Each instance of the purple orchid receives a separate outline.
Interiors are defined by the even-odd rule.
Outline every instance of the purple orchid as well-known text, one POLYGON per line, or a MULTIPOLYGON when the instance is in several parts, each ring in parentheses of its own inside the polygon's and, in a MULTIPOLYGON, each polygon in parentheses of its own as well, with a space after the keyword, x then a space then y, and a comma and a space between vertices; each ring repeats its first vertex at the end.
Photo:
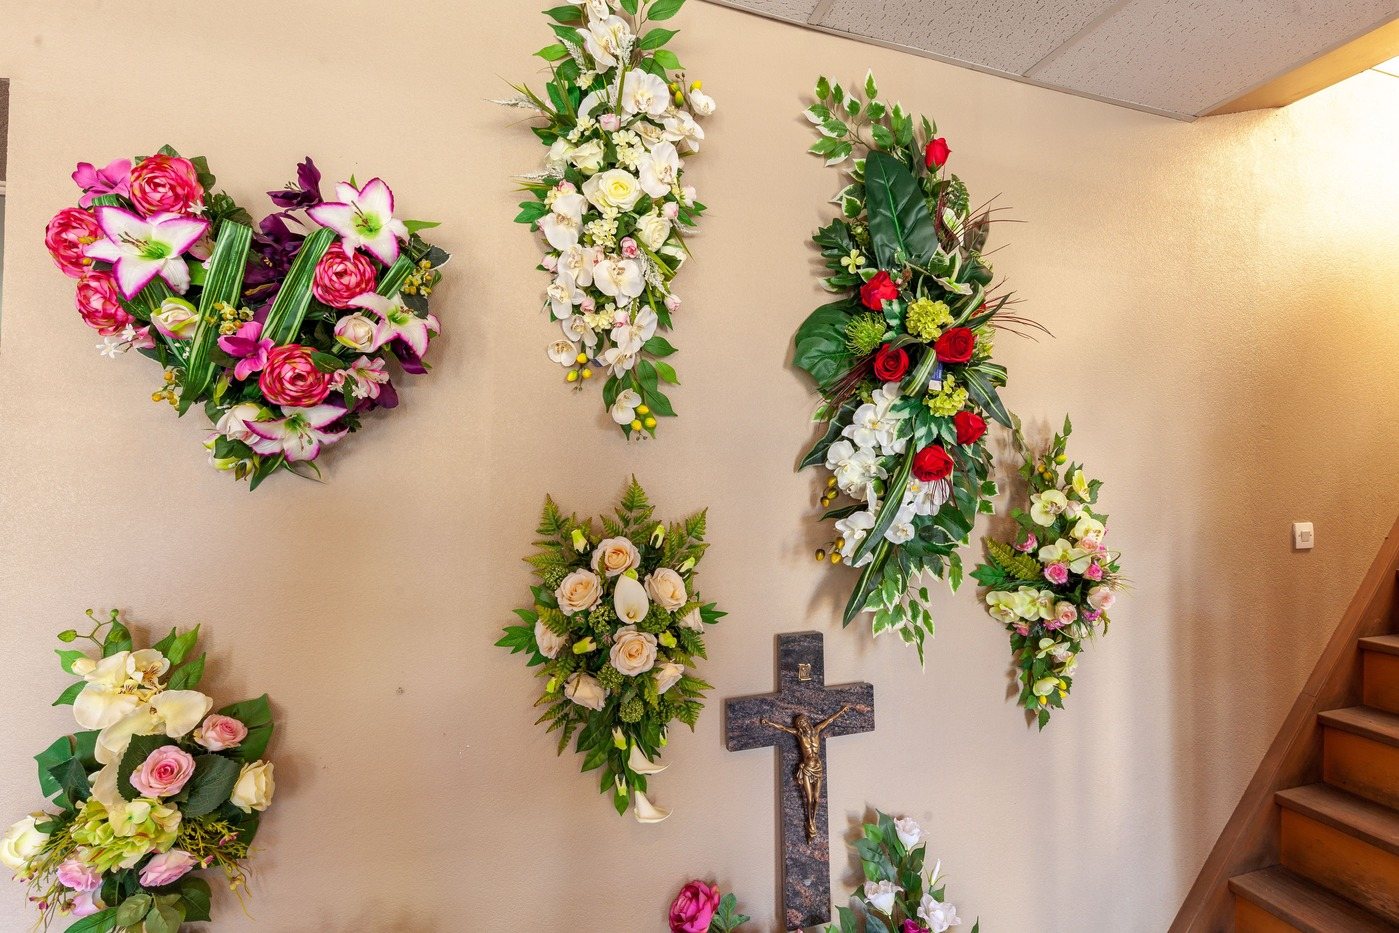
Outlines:
POLYGON ((309 209, 307 214, 317 223, 333 230, 342 237, 342 245, 347 256, 362 247, 386 265, 391 265, 398 259, 400 238, 407 240, 409 233, 404 223, 394 218, 394 197, 388 185, 376 176, 360 188, 346 182, 336 185, 337 202, 325 202, 309 209))
POLYGON ((96 211, 97 223, 106 237, 86 247, 85 256, 113 263, 113 270, 123 296, 131 299, 158 275, 178 294, 184 294, 190 286, 190 273, 183 256, 209 229, 208 220, 172 213, 159 213, 147 219, 115 206, 99 206, 96 211))
POLYGON ((93 198, 104 195, 117 195, 123 197, 130 197, 130 177, 132 162, 128 159, 116 159, 100 170, 96 168, 90 163, 80 162, 72 174, 73 180, 83 191, 79 204, 84 208, 90 208, 93 198))
POLYGON ((245 285, 254 290, 259 287, 281 282, 290 268, 292 261, 304 242, 304 235, 291 229, 286 222, 289 215, 282 213, 274 213, 264 218, 260 224, 260 231, 253 234, 253 253, 245 277, 245 285))
POLYGON ((273 349, 274 343, 271 339, 261 338, 262 322, 250 321, 241 325, 234 334, 220 337, 217 345, 232 357, 238 359, 234 372, 235 378, 240 381, 248 378, 251 374, 261 371, 266 365, 269 351, 273 349))
POLYGON ((278 420, 245 422, 252 436, 248 444, 260 455, 284 455, 288 462, 313 461, 320 455, 322 447, 338 441, 348 432, 347 428, 331 431, 323 430, 347 413, 345 409, 337 405, 323 404, 308 408, 292 407, 282 408, 284 418, 278 420))
POLYGON ((279 207, 285 209, 303 209, 313 207, 324 202, 320 190, 321 174, 309 156, 297 166, 297 180, 294 185, 290 183, 284 189, 266 192, 270 199, 279 207))

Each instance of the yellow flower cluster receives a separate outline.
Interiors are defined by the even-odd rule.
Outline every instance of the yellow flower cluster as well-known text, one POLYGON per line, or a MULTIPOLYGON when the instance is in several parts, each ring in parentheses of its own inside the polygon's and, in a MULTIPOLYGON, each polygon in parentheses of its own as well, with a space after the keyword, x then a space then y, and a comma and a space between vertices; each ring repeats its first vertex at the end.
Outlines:
POLYGON ((400 290, 403 294, 427 297, 431 295, 433 287, 439 277, 432 269, 431 263, 427 260, 421 260, 414 271, 406 277, 400 290))
POLYGON ((966 389, 957 386, 954 376, 946 375, 943 380, 940 392, 936 395, 931 395, 924 401, 934 415, 942 417, 949 417, 964 409, 968 399, 968 393, 966 389))
POLYGON ((906 329, 910 334, 927 342, 935 341, 942 333, 942 328, 954 320, 949 307, 946 303, 921 297, 909 306, 905 320, 906 329))
POLYGON ((225 336, 234 334, 241 324, 252 319, 254 313, 249 309, 245 308, 240 310, 225 302, 217 302, 214 307, 220 319, 219 333, 225 336))

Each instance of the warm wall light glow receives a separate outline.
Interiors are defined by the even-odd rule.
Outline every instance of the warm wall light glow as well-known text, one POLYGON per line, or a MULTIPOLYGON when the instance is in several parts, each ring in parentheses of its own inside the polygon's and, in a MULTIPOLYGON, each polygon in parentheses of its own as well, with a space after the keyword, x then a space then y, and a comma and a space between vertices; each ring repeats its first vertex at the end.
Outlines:
POLYGON ((1395 77, 1399 77, 1399 57, 1395 57, 1374 67, 1374 70, 1395 77))

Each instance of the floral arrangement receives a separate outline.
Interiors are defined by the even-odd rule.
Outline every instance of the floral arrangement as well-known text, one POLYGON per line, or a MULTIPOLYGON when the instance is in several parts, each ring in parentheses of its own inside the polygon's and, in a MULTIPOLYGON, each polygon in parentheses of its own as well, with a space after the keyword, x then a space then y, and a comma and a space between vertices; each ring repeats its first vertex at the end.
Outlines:
POLYGON ((239 895, 247 880, 243 865, 274 791, 273 764, 261 759, 274 731, 266 695, 213 711, 213 700, 196 690, 205 667, 205 655, 193 655, 200 629, 171 633, 151 648, 133 650, 132 636, 115 611, 101 623, 88 611, 96 626, 84 636, 72 629, 59 635, 61 642, 90 641, 97 647, 96 658, 76 649, 57 651, 64 671, 82 678, 63 692, 54 705, 71 705, 81 731, 60 738, 36 757, 40 788, 55 810, 36 813, 13 825, 0 839, 0 861, 27 885, 44 929, 64 919, 75 919, 67 933, 102 933, 113 930, 177 933, 182 923, 210 920, 211 888, 199 871, 217 867, 239 895))
POLYGON ((676 414, 660 384, 678 384, 675 369, 663 359, 676 351, 660 332, 669 330, 681 300, 670 285, 689 253, 685 238, 705 209, 684 181, 684 157, 698 152, 705 133, 695 118, 713 114, 716 106, 697 80, 687 84, 679 58, 665 46, 677 31, 648 25, 674 17, 685 0, 577 0, 547 11, 557 41, 535 53, 551 65, 543 97, 521 84, 518 97, 497 103, 531 111, 545 120, 532 130, 549 149, 544 172, 522 177, 522 190, 530 193, 515 220, 542 234, 546 252, 540 268, 554 276, 547 289, 546 308, 563 333, 548 346, 548 358, 566 369, 566 381, 578 389, 600 371, 608 372, 602 396, 609 413, 627 437, 654 436, 658 418, 676 414))
POLYGON ((674 719, 694 728, 710 685, 691 674, 697 659, 706 658, 703 630, 726 614, 701 600, 693 585, 696 568, 706 549, 704 511, 669 526, 653 520, 654 508, 633 477, 613 517, 604 516, 599 525, 563 513, 547 498, 533 556, 527 558, 538 576, 533 607, 515 611, 525 625, 508 626, 498 645, 526 655, 545 685, 536 705, 545 708, 538 722, 559 733, 560 755, 574 736, 584 772, 601 769, 601 791, 612 795, 618 814, 631 806, 639 823, 659 823, 671 813, 647 798, 648 777, 665 769, 658 761, 674 719))
POLYGON ((842 297, 815 310, 796 331, 795 364, 809 374, 824 397, 814 419, 826 429, 800 466, 823 466, 831 473, 820 500, 837 533, 832 545, 817 552, 817 559, 861 569, 843 616, 847 625, 862 611, 873 611, 873 633, 895 631, 922 656, 924 639, 935 631, 926 587, 911 590, 916 576, 929 572, 957 588, 963 575, 959 549, 967 544, 977 513, 993 511, 992 459, 985 442, 988 419, 1010 427, 1011 420, 998 395, 1007 371, 990 360, 996 328, 1030 323, 1005 311, 1008 296, 989 298, 992 274, 982 255, 991 219, 971 209, 965 184, 944 168, 951 150, 927 117, 918 126, 900 104, 886 105, 871 74, 862 89, 844 88, 822 77, 806 115, 822 135, 810 151, 847 168, 851 181, 835 199, 843 214, 814 235, 830 274, 823 284, 842 297))
MULTIPOLYGON (((930 871, 926 869, 926 835, 917 822, 909 818, 892 819, 883 813, 877 813, 877 822, 863 825, 863 838, 854 843, 867 881, 851 895, 850 906, 838 908, 839 924, 828 927, 828 933, 941 933, 961 924, 956 907, 947 901, 938 861, 930 871)), ((971 933, 979 933, 979 922, 973 925, 971 933)))
POLYGON ((1102 481, 1087 478, 1081 464, 1067 461, 1066 446, 1073 427, 1067 416, 1062 431, 1038 454, 1030 449, 1017 423, 1014 434, 1024 461, 1019 473, 1028 484, 1030 508, 1011 511, 1020 530, 1014 543, 987 539, 987 559, 971 575, 987 589, 985 600, 989 613, 1008 629, 1021 688, 1019 704, 1036 715, 1041 730, 1049 721, 1052 709, 1062 709, 1084 643, 1100 626, 1105 634, 1110 621, 1108 614, 1125 582, 1118 563, 1119 555, 1105 545, 1107 515, 1095 510, 1102 481))
POLYGON ((255 487, 278 470, 319 472, 314 462, 325 448, 360 428, 366 412, 396 407, 398 398, 387 363, 394 357, 404 373, 425 374, 424 354, 441 327, 427 305, 448 255, 418 236, 436 223, 396 219, 393 191, 381 179, 337 184, 334 202, 322 198, 319 172, 309 158, 299 165, 295 184, 267 194, 280 210, 264 218, 254 232, 250 215, 216 185, 205 158, 185 159, 167 145, 156 155, 135 160, 119 159, 100 169, 82 162, 72 176, 82 191, 78 206, 61 209, 46 227, 45 242, 57 268, 75 280, 79 315, 104 338, 98 348, 109 359, 134 349, 162 365, 162 382, 151 399, 170 403, 181 415, 199 404, 215 427, 205 442, 212 465, 255 487))
POLYGON ((669 925, 672 933, 731 933, 752 918, 737 912, 737 899, 732 893, 721 895, 717 885, 711 885, 699 879, 685 885, 676 897, 669 910, 669 925))

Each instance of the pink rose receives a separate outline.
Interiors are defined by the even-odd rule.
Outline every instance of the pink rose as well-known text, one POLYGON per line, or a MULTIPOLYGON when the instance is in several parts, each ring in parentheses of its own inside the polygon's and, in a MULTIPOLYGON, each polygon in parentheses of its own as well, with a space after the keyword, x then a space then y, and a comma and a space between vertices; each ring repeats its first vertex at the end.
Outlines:
POLYGON ((99 912, 105 908, 97 901, 93 892, 83 892, 74 898, 70 911, 70 915, 75 918, 84 918, 99 912))
POLYGON ((184 158, 164 155, 155 155, 145 159, 132 169, 130 183, 130 197, 133 204, 143 213, 148 216, 164 212, 191 213, 193 208, 202 205, 204 192, 193 164, 184 158))
POLYGON ((92 270, 86 273, 78 281, 75 297, 76 308, 85 322, 104 336, 116 335, 133 322, 133 317, 121 306, 119 291, 114 276, 108 272, 92 270))
POLYGON ((77 892, 84 893, 94 891, 102 885, 102 873, 92 866, 82 862, 75 858, 70 858, 60 864, 56 875, 58 882, 65 887, 77 892))
POLYGON ((1044 575, 1047 580, 1057 585, 1062 585, 1068 581, 1069 569, 1067 565, 1061 562, 1053 562, 1046 566, 1044 570, 1044 575))
POLYGON ((321 302, 337 309, 347 309, 354 306, 350 302, 364 293, 374 291, 377 283, 377 275, 373 262, 363 253, 357 251, 347 256, 344 250, 334 249, 327 251, 316 267, 312 285, 313 295, 321 302))
POLYGON ((621 253, 624 258, 635 259, 640 255, 640 250, 635 240, 630 237, 625 237, 620 241, 621 253))
POLYGON ((325 399, 332 387, 334 374, 320 371, 313 362, 308 348, 297 344, 288 344, 269 351, 265 365, 259 376, 259 387, 269 402, 290 407, 313 407, 325 399))
POLYGON ((1116 595, 1107 585, 1100 585, 1092 588, 1087 593, 1086 600, 1091 608, 1101 613, 1110 610, 1116 601, 1116 595))
POLYGON ((717 888, 697 880, 689 883, 682 889, 670 907, 669 916, 670 930, 674 933, 707 933, 712 919, 720 904, 720 894, 717 888))
POLYGON ((236 747, 246 738, 248 730, 242 722, 234 718, 218 714, 211 714, 205 718, 202 724, 193 734, 196 742, 212 752, 217 752, 236 747))
POLYGON ((1025 540, 1015 546, 1017 550, 1026 553, 1033 551, 1037 545, 1037 540, 1035 534, 1028 534, 1025 540))
POLYGON ((156 798, 173 796, 183 788, 193 774, 195 764, 192 756, 176 746, 168 745, 154 750, 138 768, 131 774, 130 783, 142 796, 156 798))
POLYGON ((1055 620, 1061 628, 1078 620, 1078 610, 1073 604, 1067 601, 1059 601, 1055 607, 1055 620))
POLYGON ((1097 563, 1093 561, 1084 572, 1083 576, 1087 579, 1094 581, 1098 581, 1102 579, 1103 575, 1103 568, 1097 563))
POLYGON ((87 246, 103 237, 94 217, 88 211, 73 207, 61 209, 49 222, 45 230, 45 245, 58 268, 71 278, 79 278, 90 268, 92 261, 83 254, 87 246))
POLYGON ((199 863, 190 853, 177 849, 173 849, 165 853, 159 854, 152 858, 141 871, 139 882, 143 888, 158 888, 172 884, 190 871, 199 863))

